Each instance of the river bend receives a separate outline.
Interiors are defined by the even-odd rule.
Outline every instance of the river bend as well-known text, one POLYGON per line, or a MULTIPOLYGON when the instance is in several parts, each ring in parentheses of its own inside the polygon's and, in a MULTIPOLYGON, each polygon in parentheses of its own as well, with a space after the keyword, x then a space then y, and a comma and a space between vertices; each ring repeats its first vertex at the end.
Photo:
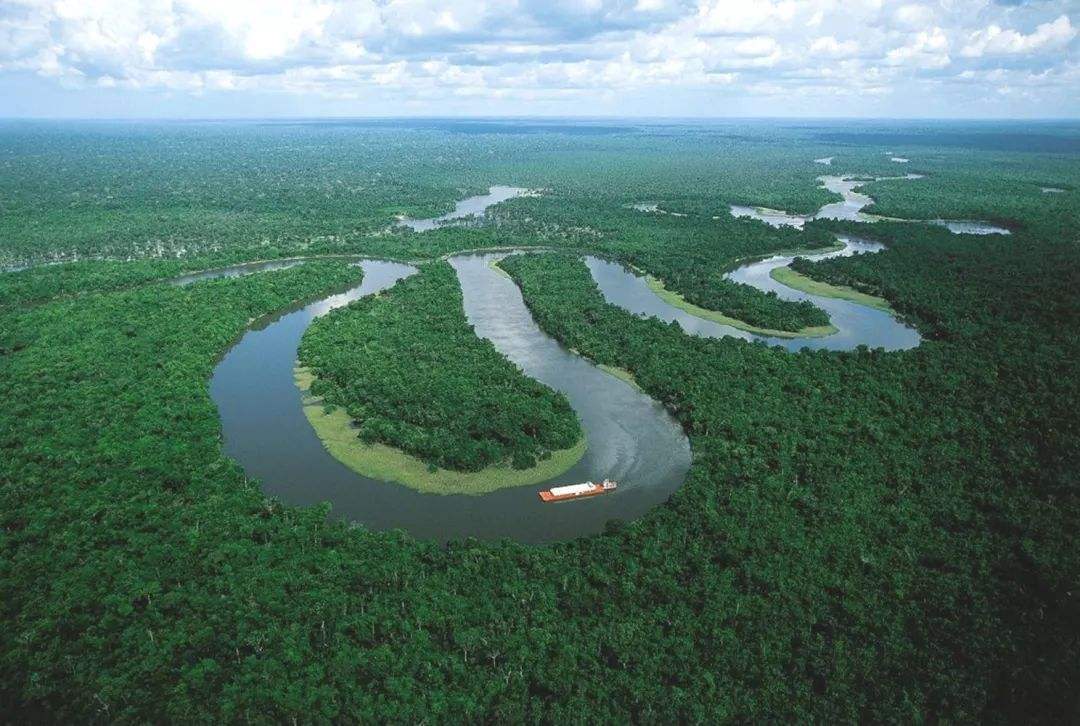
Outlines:
MULTIPOLYGON (((448 258, 461 283, 464 310, 470 325, 527 375, 565 394, 582 422, 589 448, 579 462, 554 480, 475 496, 424 494, 400 485, 363 477, 330 456, 303 413, 301 393, 294 381, 297 349, 304 332, 315 318, 361 297, 387 289, 417 269, 407 264, 369 259, 357 260, 365 272, 362 284, 257 322, 222 359, 212 377, 210 392, 220 412, 225 453, 239 462, 248 475, 261 481, 265 493, 297 506, 331 502, 332 515, 378 530, 401 528, 420 538, 443 540, 472 536, 487 539, 504 537, 530 543, 545 543, 596 533, 610 520, 633 520, 667 499, 683 483, 691 461, 689 442, 677 423, 662 406, 642 392, 562 347, 538 328, 513 281, 492 266, 505 252, 463 253, 448 258), (550 485, 606 478, 618 479, 621 487, 613 494, 561 505, 542 504, 535 492, 550 485)), ((839 332, 822 338, 769 338, 698 318, 664 302, 648 288, 645 280, 618 264, 588 255, 584 259, 606 300, 632 312, 677 322, 690 334, 712 337, 732 336, 797 350, 805 347, 845 351, 861 344, 893 350, 917 346, 919 335, 887 313, 846 301, 799 292, 771 280, 768 272, 791 262, 791 257, 773 256, 730 272, 731 279, 795 300, 809 300, 827 311, 839 332)), ((184 285, 206 279, 274 270, 304 262, 257 263, 187 275, 174 281, 184 285)), ((881 245, 844 237, 844 248, 818 257, 877 251, 881 245)), ((493 189, 476 204, 493 204, 507 197, 493 189)))

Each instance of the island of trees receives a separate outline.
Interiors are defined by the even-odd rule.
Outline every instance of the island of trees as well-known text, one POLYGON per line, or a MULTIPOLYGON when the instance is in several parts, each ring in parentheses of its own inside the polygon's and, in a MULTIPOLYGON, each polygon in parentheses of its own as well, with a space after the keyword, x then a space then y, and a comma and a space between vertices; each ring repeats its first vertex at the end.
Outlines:
MULTIPOLYGON (((355 427, 355 437, 367 444, 384 444, 421 459, 431 467, 472 473, 503 463, 520 470, 531 469, 558 453, 560 470, 567 468, 584 452, 581 425, 565 396, 524 375, 487 340, 478 337, 465 318, 458 280, 449 263, 438 261, 423 265, 419 273, 380 295, 359 300, 317 319, 306 332, 299 353, 299 361, 314 377, 309 390, 327 408, 342 407, 355 427)), ((499 484, 499 475, 476 480, 480 492, 499 484)), ((533 479, 538 481, 558 473, 545 466, 533 479)), ((502 476, 503 486, 521 482, 520 477, 502 476)))

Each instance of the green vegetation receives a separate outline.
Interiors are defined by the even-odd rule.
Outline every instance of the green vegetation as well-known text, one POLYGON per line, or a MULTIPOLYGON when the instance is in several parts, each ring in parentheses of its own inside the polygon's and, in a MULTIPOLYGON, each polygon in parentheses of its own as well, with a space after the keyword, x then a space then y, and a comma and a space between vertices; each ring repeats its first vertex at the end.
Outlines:
POLYGON ((610 365, 598 364, 600 369, 629 384, 637 390, 642 390, 630 372, 624 369, 610 365))
MULTIPOLYGON (((649 214, 593 198, 540 197, 516 202, 530 230, 537 226, 532 220, 543 219, 541 241, 552 247, 568 246, 593 251, 646 272, 662 282, 664 287, 698 309, 719 313, 722 320, 738 320, 745 329, 774 330, 791 333, 808 328, 822 328, 830 323, 826 313, 809 303, 786 301, 770 293, 726 279, 726 273, 746 259, 767 256, 783 249, 827 250, 836 247, 836 238, 821 226, 804 233, 790 228, 775 229, 757 221, 731 218, 726 209, 718 216, 649 214), (588 219, 588 227, 583 229, 577 221, 588 219)), ((525 225, 509 224, 524 235, 525 225)))
MULTIPOLYGON (((6 124, 0 125, 0 250, 4 264, 100 254, 138 261, 76 263, 0 275, 0 705, 10 722, 308 721, 317 722, 1068 722, 1075 719, 1080 649, 1076 639, 1080 444, 1080 255, 1077 194, 1040 195, 1037 184, 1080 189, 1076 154, 951 147, 931 129, 908 147, 889 144, 928 180, 867 185, 882 211, 900 216, 1004 218, 1017 227, 1012 238, 958 236, 923 224, 810 222, 805 234, 725 217, 728 202, 809 212, 829 198, 812 181, 823 170, 810 159, 835 154, 835 173, 894 173, 876 139, 827 141, 828 121, 782 128, 764 123, 642 130, 607 136, 478 134, 365 126, 224 124, 145 126, 6 124), (333 262, 179 288, 160 281, 186 268, 308 253, 350 252, 429 259, 459 249, 527 243, 591 251, 637 265, 698 305, 690 289, 710 289, 734 260, 854 232, 887 242, 883 253, 796 264, 799 274, 885 298, 925 336, 914 351, 786 352, 736 340, 699 338, 606 305, 576 255, 516 256, 505 261, 541 326, 592 360, 621 369, 674 413, 692 439, 694 461, 686 483, 664 505, 602 534, 545 547, 481 541, 430 542, 328 520, 326 507, 296 508, 271 499, 222 452, 220 420, 206 388, 216 361, 252 320, 356 281, 358 270, 333 262), (496 209, 484 225, 426 233, 384 232, 392 215, 444 212, 461 193, 499 182, 552 190, 496 209), (688 217, 643 214, 623 207, 645 198, 688 217)), ((389 322, 401 287, 338 316, 350 330, 365 310, 389 322)), ((437 265, 412 285, 441 290, 437 265)))
POLYGON ((729 218, 725 201, 762 203, 808 213, 830 199, 814 180, 821 169, 774 143, 775 130, 732 128, 730 134, 691 133, 680 139, 659 132, 644 151, 637 128, 604 138, 540 135, 479 135, 450 133, 436 125, 421 130, 357 123, 350 126, 317 124, 132 125, 0 123, 0 158, 12 160, 0 179, 0 265, 94 257, 203 258, 202 268, 249 259, 357 252, 381 256, 425 258, 465 248, 545 244, 598 250, 645 269, 692 303, 760 327, 792 331, 829 322, 823 312, 722 278, 736 257, 767 253, 779 247, 830 245, 833 240, 729 218), (510 201, 491 214, 497 226, 416 234, 392 226, 397 215, 420 217, 451 211, 454 201, 500 182, 549 190, 543 197, 510 201), (641 195, 664 200, 664 207, 688 216, 648 215, 626 207, 641 195), (762 142, 746 144, 748 130, 762 142))
POLYGON ((1047 127, 1037 130, 1032 128, 999 130, 966 128, 960 133, 938 129, 915 129, 892 138, 869 128, 862 134, 845 135, 845 143, 864 141, 864 149, 852 148, 859 169, 883 175, 895 175, 910 172, 925 174, 926 178, 913 181, 889 180, 868 183, 860 189, 876 201, 866 212, 905 219, 977 219, 1032 231, 1042 240, 1074 238, 1080 218, 1080 205, 1065 195, 1044 194, 1041 187, 1075 188, 1077 179, 1075 126, 1047 127), (902 142, 885 147, 912 161, 900 168, 882 155, 875 162, 872 144, 882 140, 902 142), (1054 149, 1073 149, 1070 153, 1050 153, 1054 149))
MULTIPOLYGON (((732 604, 716 616, 741 634, 731 642, 745 646, 748 632, 763 649, 792 653, 784 671, 809 673, 808 691, 830 700, 837 688, 852 698, 832 718, 882 720, 902 712, 949 712, 961 719, 992 709, 999 717, 1052 718, 1073 707, 1063 695, 1078 676, 1075 641, 1060 637, 1080 613, 1065 593, 1080 567, 1071 534, 1080 505, 1070 468, 1077 460, 1080 423, 1076 415, 1079 302, 1072 292, 1080 267, 1078 248, 1044 244, 1018 249, 1012 241, 925 237, 914 225, 895 225, 890 252, 824 261, 815 266, 858 274, 875 268, 931 340, 909 353, 787 354, 738 341, 694 338, 651 319, 640 319, 605 304, 581 261, 560 255, 518 256, 503 264, 521 286, 527 303, 543 329, 598 362, 628 369, 649 394, 669 405, 692 436, 695 468, 667 512, 689 531, 716 533, 686 544, 690 551, 705 551, 743 592, 759 593, 758 611, 740 618, 732 604), (914 690, 879 690, 872 686, 902 673, 914 690), (764 635, 776 618, 800 623, 775 639, 764 635), (1066 276, 1039 274, 1047 261, 1066 276), (808 603, 798 614, 776 602, 808 603), (1009 664, 1005 681, 986 676, 1009 664)), ((710 564, 694 574, 708 580, 721 575, 710 564)), ((711 586, 694 581, 703 597, 711 586)))
MULTIPOLYGON (((316 375, 310 392, 332 406, 342 406, 357 426, 357 436, 366 444, 383 443, 421 459, 430 466, 474 473, 502 463, 527 471, 559 450, 583 451, 581 427, 566 397, 529 378, 495 349, 491 342, 477 337, 465 317, 456 275, 448 263, 441 261, 425 265, 420 273, 380 296, 358 300, 315 321, 304 335, 298 359, 316 375)), ((506 482, 506 486, 543 480, 535 472, 506 482)), ((475 479, 480 492, 493 489, 490 477, 475 479)), ((572 452, 564 452, 556 464, 564 468, 572 452)), ((452 480, 455 494, 465 485, 465 480, 452 480)))
POLYGON ((731 317, 690 303, 680 295, 665 288, 662 282, 649 275, 647 279, 648 287, 662 299, 673 306, 696 316, 757 334, 780 337, 819 337, 834 333, 837 329, 828 322, 828 315, 814 307, 824 318, 826 322, 820 325, 801 328, 794 331, 762 328, 748 324, 742 320, 731 317))
POLYGON ((879 297, 860 292, 849 287, 833 285, 812 279, 794 270, 792 266, 777 267, 769 272, 771 278, 791 288, 815 295, 849 300, 858 304, 892 313, 892 308, 887 301, 879 297))
POLYGON ((466 472, 447 469, 432 470, 430 465, 395 448, 378 443, 368 444, 360 440, 354 423, 344 409, 326 405, 322 399, 308 395, 314 377, 306 369, 298 368, 296 372, 297 384, 304 394, 303 407, 305 415, 332 456, 363 476, 407 486, 427 494, 484 494, 503 488, 534 484, 558 476, 575 464, 585 453, 587 445, 584 435, 570 448, 556 451, 532 467, 519 470, 505 464, 495 464, 476 472, 466 472))
POLYGON ((67 296, 75 296, 86 292, 117 289, 179 274, 185 267, 179 263, 123 262, 106 262, 93 261, 76 264, 49 265, 10 273, 0 273, 0 309, 23 305, 28 305, 67 296))

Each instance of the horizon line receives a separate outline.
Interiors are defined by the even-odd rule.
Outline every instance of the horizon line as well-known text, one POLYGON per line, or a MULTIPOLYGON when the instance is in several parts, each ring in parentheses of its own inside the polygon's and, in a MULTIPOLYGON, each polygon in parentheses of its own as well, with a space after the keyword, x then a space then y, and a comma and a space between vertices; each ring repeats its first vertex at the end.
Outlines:
POLYGON ((89 121, 112 122, 163 121, 195 122, 234 121, 361 120, 366 121, 412 120, 467 121, 533 120, 538 121, 698 121, 890 121, 1051 122, 1080 122, 1080 116, 858 116, 809 115, 805 116, 736 115, 722 116, 690 115, 585 115, 539 114, 487 115, 477 114, 445 115, 423 114, 406 115, 398 114, 380 115, 327 114, 323 115, 262 115, 182 116, 80 116, 0 115, 0 122, 19 121, 89 121))

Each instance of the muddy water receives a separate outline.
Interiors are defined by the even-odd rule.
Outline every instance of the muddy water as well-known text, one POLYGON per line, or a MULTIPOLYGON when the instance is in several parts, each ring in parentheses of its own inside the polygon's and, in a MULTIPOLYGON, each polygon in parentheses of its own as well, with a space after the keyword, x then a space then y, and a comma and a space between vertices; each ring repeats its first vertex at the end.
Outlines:
POLYGON ((295 506, 331 502, 333 515, 377 530, 401 528, 420 538, 443 540, 473 536, 486 539, 505 537, 532 543, 556 541, 599 532, 610 519, 632 520, 663 501, 682 484, 690 463, 689 443, 681 429, 662 406, 629 385, 566 350, 538 329, 513 282, 488 266, 499 255, 464 255, 450 259, 462 284, 465 312, 477 331, 529 375, 566 394, 585 428, 589 448, 581 461, 556 480, 475 497, 422 494, 400 485, 362 477, 336 460, 325 450, 303 413, 301 395, 293 379, 297 348, 304 331, 315 318, 360 297, 382 291, 416 270, 404 264, 363 260, 363 284, 255 324, 218 364, 211 382, 211 395, 220 412, 225 453, 239 462, 248 475, 260 480, 265 492, 295 506), (551 485, 607 478, 619 480, 617 492, 581 501, 558 504, 542 504, 536 492, 551 485))

